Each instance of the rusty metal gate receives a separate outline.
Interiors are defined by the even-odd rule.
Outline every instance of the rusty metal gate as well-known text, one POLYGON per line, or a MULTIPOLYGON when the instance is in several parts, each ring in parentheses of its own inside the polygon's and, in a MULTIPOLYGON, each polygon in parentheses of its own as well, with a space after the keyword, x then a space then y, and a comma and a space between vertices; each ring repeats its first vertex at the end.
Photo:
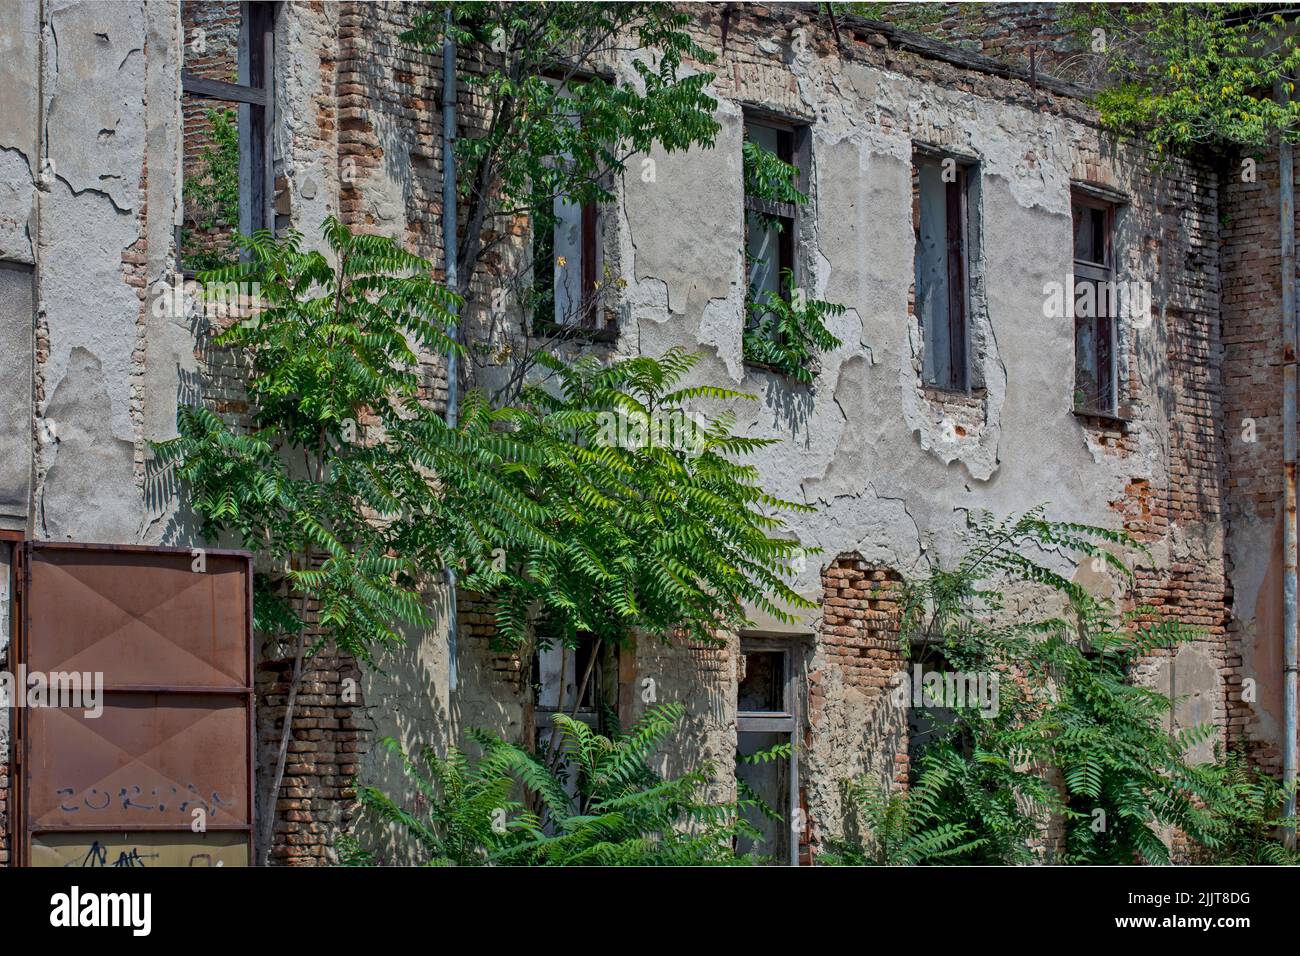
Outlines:
POLYGON ((17 779, 13 817, 18 864, 56 866, 247 865, 252 862, 253 752, 252 559, 246 552, 36 542, 18 544, 13 671, 65 688, 82 682, 81 706, 19 706, 15 708, 17 779), (100 686, 97 705, 85 688, 100 686))

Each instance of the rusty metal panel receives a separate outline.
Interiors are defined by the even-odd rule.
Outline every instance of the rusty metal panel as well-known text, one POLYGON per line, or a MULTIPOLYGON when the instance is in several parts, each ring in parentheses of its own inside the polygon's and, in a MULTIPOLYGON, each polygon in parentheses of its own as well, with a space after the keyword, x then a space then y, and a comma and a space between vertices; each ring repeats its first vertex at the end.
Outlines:
POLYGON ((31 756, 28 816, 34 829, 190 826, 194 809, 201 809, 206 827, 243 824, 249 820, 247 765, 241 741, 245 733, 245 702, 233 696, 182 694, 109 693, 100 718, 87 717, 80 709, 33 708, 29 715, 28 752, 31 756))
POLYGON ((29 673, 74 674, 102 683, 95 707, 26 707, 19 711, 21 804, 20 862, 32 865, 206 865, 241 865, 251 862, 253 794, 253 729, 251 559, 246 553, 209 549, 198 562, 188 549, 27 542, 24 546, 19 581, 22 609, 18 658, 29 673), (191 832, 199 820, 205 832, 191 832))
POLYGON ((195 572, 190 552, 146 552, 41 545, 34 550, 30 571, 30 601, 28 611, 33 628, 27 662, 30 670, 102 672, 110 686, 141 685, 180 687, 246 687, 250 681, 245 625, 247 614, 246 558, 228 554, 203 554, 204 572, 195 572))

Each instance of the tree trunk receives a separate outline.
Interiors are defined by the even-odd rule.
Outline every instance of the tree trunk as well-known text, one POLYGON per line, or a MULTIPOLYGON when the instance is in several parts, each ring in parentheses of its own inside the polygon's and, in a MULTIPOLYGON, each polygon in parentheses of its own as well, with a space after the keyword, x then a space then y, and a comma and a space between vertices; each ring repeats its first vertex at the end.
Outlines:
POLYGON ((304 628, 299 631, 293 670, 290 681, 276 763, 269 787, 268 797, 264 804, 264 812, 258 828, 258 859, 260 865, 269 865, 277 814, 278 796, 286 768, 288 747, 292 734, 292 722, 299 688, 301 683, 305 657, 306 635, 304 628))

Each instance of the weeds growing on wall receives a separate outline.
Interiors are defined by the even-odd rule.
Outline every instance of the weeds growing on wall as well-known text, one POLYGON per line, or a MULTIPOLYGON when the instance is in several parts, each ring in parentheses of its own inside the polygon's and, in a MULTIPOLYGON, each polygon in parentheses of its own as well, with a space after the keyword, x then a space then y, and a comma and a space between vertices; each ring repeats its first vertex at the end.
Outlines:
POLYGON ((953 670, 999 676, 999 703, 995 715, 945 700, 946 725, 920 753, 907 794, 884 794, 866 780, 846 784, 852 807, 848 838, 836 844, 831 859, 850 863, 1026 863, 1042 859, 1041 844, 1055 824, 1063 836, 1052 858, 1056 862, 1087 864, 1169 863, 1169 834, 1180 830, 1203 861, 1298 862, 1278 841, 1279 829, 1296 823, 1278 818, 1283 803, 1280 785, 1251 771, 1237 754, 1197 764, 1186 757, 1191 748, 1215 736, 1209 724, 1170 732, 1171 701, 1165 694, 1134 679, 1135 666, 1154 652, 1196 640, 1196 631, 1144 607, 1123 612, 1072 581, 1069 568, 1084 561, 1126 580, 1131 573, 1114 551, 1143 555, 1141 546, 1124 533, 1047 520, 1040 508, 1002 521, 978 514, 971 521, 962 558, 950 569, 939 568, 905 585, 902 617, 904 649, 922 656, 939 652, 953 670), (1024 607, 1053 607, 1060 613, 1033 613, 1024 607))

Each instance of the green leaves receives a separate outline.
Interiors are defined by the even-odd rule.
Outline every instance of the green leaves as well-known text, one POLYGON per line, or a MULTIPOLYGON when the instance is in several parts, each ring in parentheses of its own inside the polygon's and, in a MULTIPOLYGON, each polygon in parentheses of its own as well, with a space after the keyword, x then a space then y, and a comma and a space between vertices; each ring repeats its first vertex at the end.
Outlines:
MULTIPOLYGON (((766 366, 800 384, 811 385, 818 371, 817 354, 839 347, 841 343, 825 326, 826 318, 842 316, 846 310, 843 305, 808 298, 796 286, 793 270, 785 267, 780 274, 781 294, 769 290, 760 297, 752 287, 747 292, 745 305, 746 319, 743 341, 743 354, 746 361, 766 366)), ((763 229, 781 232, 791 220, 761 210, 770 208, 802 206, 809 198, 798 189, 798 169, 755 141, 746 139, 743 144, 743 171, 746 201, 755 203, 754 222, 763 229)))
POLYGON ((206 538, 232 532, 273 571, 258 578, 258 627, 275 637, 297 633, 308 618, 342 650, 368 660, 374 648, 400 640, 399 624, 426 626, 429 617, 418 591, 419 576, 442 566, 442 543, 427 525, 443 497, 427 457, 407 439, 411 432, 442 421, 422 399, 421 355, 458 348, 449 337, 451 295, 432 279, 432 265, 382 237, 355 235, 331 218, 324 227, 328 253, 302 250, 297 233, 277 240, 265 232, 243 239, 247 260, 200 276, 207 294, 253 301, 214 341, 247 362, 246 384, 254 431, 232 427, 205 406, 184 406, 178 412, 178 438, 155 446, 156 455, 184 482, 206 538))
POLYGON ((1274 97, 1274 84, 1280 81, 1289 86, 1300 62, 1300 49, 1288 22, 1255 5, 1239 3, 1135 4, 1091 4, 1081 4, 1069 19, 1092 50, 1111 83, 1095 99, 1104 123, 1116 129, 1139 131, 1161 154, 1200 146, 1260 148, 1269 145, 1280 130, 1295 142, 1300 103, 1279 103, 1274 97))
MULTIPOLYGON (((374 815, 397 826, 427 855, 429 863, 538 865, 543 866, 606 865, 697 865, 734 863, 732 837, 748 830, 735 803, 707 802, 708 766, 675 778, 662 778, 651 769, 648 761, 680 723, 685 710, 677 702, 650 708, 628 732, 607 737, 563 714, 553 716, 562 736, 564 761, 554 770, 534 754, 481 732, 474 734, 484 753, 475 761, 454 749, 443 759, 426 748, 417 761, 403 756, 404 768, 428 812, 417 815, 403 808, 415 794, 400 803, 372 787, 361 791, 362 802, 374 815), (540 816, 510 797, 521 787, 541 809, 540 816)), ((354 862, 373 862, 373 855, 363 850, 351 854, 354 862)))
POLYGON ((692 397, 737 398, 731 391, 679 389, 678 382, 696 358, 676 349, 658 359, 643 356, 603 365, 588 357, 569 366, 550 356, 544 360, 553 375, 545 387, 530 387, 520 408, 492 409, 480 394, 467 396, 456 436, 429 429, 418 437, 432 447, 452 437, 469 457, 439 465, 447 493, 440 514, 455 538, 454 552, 466 556, 464 586, 486 595, 496 608, 499 642, 518 646, 533 628, 546 640, 575 645, 580 632, 617 645, 636 630, 664 639, 679 637, 712 642, 719 630, 741 628, 752 606, 785 618, 808 605, 785 581, 799 544, 783 536, 783 513, 808 510, 806 505, 765 496, 753 468, 734 462, 732 455, 768 444, 754 439, 738 446, 727 415, 710 418, 680 403, 692 397), (688 423, 690 441, 674 445, 653 429, 625 431, 629 421, 688 423))
POLYGON ((760 300, 747 302, 746 309, 749 317, 743 337, 743 350, 746 361, 765 365, 801 384, 811 385, 818 370, 817 354, 836 348, 843 343, 826 328, 825 319, 842 315, 847 311, 844 306, 814 299, 804 299, 796 288, 791 270, 787 269, 781 274, 787 295, 782 296, 769 292, 760 300))
POLYGON ((980 849, 986 843, 984 839, 972 839, 972 830, 962 823, 933 823, 932 793, 924 787, 910 792, 888 793, 867 778, 863 777, 843 784, 844 795, 856 818, 852 823, 866 827, 859 840, 847 839, 832 840, 828 852, 819 857, 819 862, 828 865, 924 865, 958 861, 980 849))
MULTIPOLYGON (((538 228, 554 224, 553 200, 559 197, 576 204, 611 202, 611 183, 624 169, 627 159, 656 145, 670 152, 711 145, 720 127, 712 115, 718 104, 704 91, 714 75, 684 70, 685 62, 708 63, 713 56, 691 38, 689 14, 665 3, 586 4, 525 3, 451 4, 454 37, 462 46, 483 52, 483 68, 459 77, 487 107, 494 122, 479 135, 460 137, 456 143, 460 185, 471 205, 469 222, 491 213, 530 211, 538 228), (613 72, 616 52, 630 54, 635 77, 618 77, 613 72)), ((402 39, 429 51, 440 48, 445 27, 445 4, 430 5, 402 39)), ((471 226, 467 264, 477 257, 475 234, 471 226)))
POLYGON ((1133 670, 1154 652, 1169 651, 1198 638, 1196 631, 1142 606, 1120 614, 1110 602, 1093 597, 1066 575, 1075 562, 1113 568, 1125 579, 1132 574, 1112 548, 1143 557, 1146 550, 1122 532, 1048 520, 1042 507, 1001 520, 979 513, 971 515, 962 557, 951 570, 939 568, 904 587, 902 627, 906 647, 952 671, 996 676, 1000 680, 996 713, 957 705, 914 761, 914 782, 906 797, 851 790, 871 832, 836 849, 844 861, 1026 863, 1035 859, 1028 846, 1054 823, 1064 829, 1060 862, 1095 864, 1165 863, 1171 856, 1160 835, 1169 828, 1179 828, 1207 860, 1276 856, 1281 847, 1271 839, 1282 798, 1276 784, 1248 773, 1240 757, 1189 766, 1186 752, 1216 735, 1209 724, 1169 733, 1170 699, 1158 690, 1132 681, 1133 670), (1015 588, 1020 603, 1059 596, 1065 611, 1056 617, 1007 613, 1003 591, 1015 588), (915 845, 937 851, 935 857, 912 857, 915 845))

